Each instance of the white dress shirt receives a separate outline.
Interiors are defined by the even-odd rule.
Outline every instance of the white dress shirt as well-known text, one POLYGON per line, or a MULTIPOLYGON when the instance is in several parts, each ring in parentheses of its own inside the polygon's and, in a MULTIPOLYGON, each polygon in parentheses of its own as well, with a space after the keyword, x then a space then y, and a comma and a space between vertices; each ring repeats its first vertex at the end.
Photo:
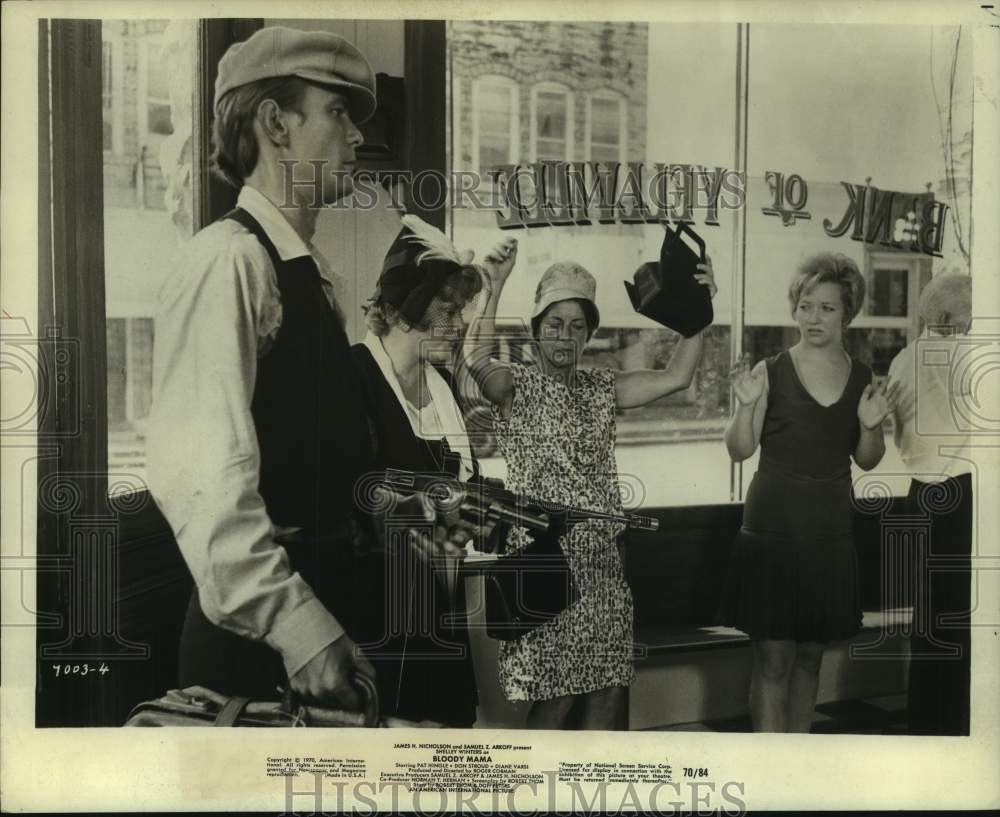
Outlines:
POLYGON ((894 420, 896 427, 894 438, 902 460, 913 478, 926 482, 937 482, 971 472, 968 435, 956 423, 953 401, 963 397, 954 391, 959 387, 959 379, 954 376, 959 357, 959 339, 940 335, 926 328, 917 341, 909 344, 893 359, 889 369, 889 382, 900 383, 900 394, 894 420))
MULTIPOLYGON (((290 677, 345 631, 298 573, 293 573, 258 491, 260 456, 250 408, 258 359, 274 340, 283 316, 275 270, 261 242, 239 224, 228 218, 204 228, 187 244, 160 293, 155 325, 153 403, 148 442, 148 472, 151 492, 170 525, 197 586, 202 609, 209 621, 247 638, 263 641, 280 653, 290 677)), ((323 289, 335 309, 333 276, 322 254, 301 239, 277 207, 257 190, 244 185, 237 203, 260 223, 283 261, 312 255, 323 279, 323 289)))
POLYGON ((458 477, 461 481, 467 481, 473 475, 472 452, 463 416, 451 389, 439 372, 429 362, 424 362, 425 380, 430 398, 426 406, 419 410, 406 398, 389 356, 386 352, 379 337, 369 331, 362 342, 371 354, 406 415, 415 436, 429 440, 446 440, 451 451, 461 455, 460 471, 458 477))

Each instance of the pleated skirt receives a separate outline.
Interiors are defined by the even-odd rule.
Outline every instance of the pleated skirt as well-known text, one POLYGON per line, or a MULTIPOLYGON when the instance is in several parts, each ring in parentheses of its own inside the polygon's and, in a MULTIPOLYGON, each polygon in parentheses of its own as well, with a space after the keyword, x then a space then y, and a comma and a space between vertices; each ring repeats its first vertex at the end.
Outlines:
POLYGON ((764 466, 756 473, 748 489, 743 524, 736 538, 723 593, 720 622, 743 631, 755 640, 768 639, 823 643, 850 638, 860 630, 862 616, 859 593, 857 557, 853 534, 853 516, 850 474, 828 479, 797 477, 764 466))

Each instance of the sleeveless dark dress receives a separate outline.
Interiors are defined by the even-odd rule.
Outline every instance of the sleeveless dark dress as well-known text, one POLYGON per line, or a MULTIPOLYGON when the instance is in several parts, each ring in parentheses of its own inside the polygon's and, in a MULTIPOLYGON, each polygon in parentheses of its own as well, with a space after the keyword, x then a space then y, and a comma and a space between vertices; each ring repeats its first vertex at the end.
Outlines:
MULTIPOLYGON (((371 556, 362 579, 366 586, 380 588, 384 603, 378 610, 369 607, 369 618, 359 626, 356 639, 375 668, 380 700, 388 711, 409 720, 433 720, 455 727, 470 727, 475 721, 478 698, 465 610, 464 582, 460 576, 455 581, 454 599, 450 597, 446 575, 441 565, 432 565, 398 537, 389 534, 382 551, 371 556)), ((453 473, 445 441, 417 438, 402 407, 367 347, 359 343, 351 351, 361 379, 368 409, 377 471, 389 468, 426 473, 453 473)), ((453 385, 449 372, 438 369, 449 385, 453 385)))
POLYGON ((734 546, 722 606, 723 623, 738 628, 754 638, 825 642, 849 638, 860 629, 861 617, 853 527, 851 459, 861 432, 856 409, 864 389, 871 381, 871 370, 855 359, 844 391, 837 403, 823 407, 804 389, 788 351, 766 360, 769 386, 758 469, 748 488, 742 526, 734 546))

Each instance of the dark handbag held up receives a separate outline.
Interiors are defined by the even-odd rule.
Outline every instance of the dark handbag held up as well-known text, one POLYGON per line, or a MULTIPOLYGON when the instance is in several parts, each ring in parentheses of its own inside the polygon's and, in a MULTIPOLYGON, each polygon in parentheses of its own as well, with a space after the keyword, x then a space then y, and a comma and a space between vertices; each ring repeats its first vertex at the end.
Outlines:
POLYGON ((623 282, 635 311, 687 337, 691 337, 712 323, 714 315, 709 289, 698 282, 694 276, 699 273, 697 265, 706 261, 705 242, 686 224, 678 224, 672 232, 668 227, 661 247, 660 261, 644 263, 635 273, 633 283, 623 282), (689 237, 699 249, 697 253, 684 241, 683 236, 689 237))

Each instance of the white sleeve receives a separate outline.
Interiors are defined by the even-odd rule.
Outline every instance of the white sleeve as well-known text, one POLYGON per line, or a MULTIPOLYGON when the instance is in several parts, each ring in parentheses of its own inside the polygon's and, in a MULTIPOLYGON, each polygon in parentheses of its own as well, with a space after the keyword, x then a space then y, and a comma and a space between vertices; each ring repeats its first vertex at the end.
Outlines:
POLYGON ((275 542, 273 528, 258 490, 260 456, 250 408, 256 374, 258 338, 277 297, 273 268, 260 242, 243 230, 217 223, 193 240, 162 296, 154 337, 154 401, 148 447, 148 470, 152 494, 168 520, 198 589, 202 609, 209 620, 246 638, 263 641, 281 653, 290 676, 345 631, 299 575, 291 571, 285 549, 275 542))

